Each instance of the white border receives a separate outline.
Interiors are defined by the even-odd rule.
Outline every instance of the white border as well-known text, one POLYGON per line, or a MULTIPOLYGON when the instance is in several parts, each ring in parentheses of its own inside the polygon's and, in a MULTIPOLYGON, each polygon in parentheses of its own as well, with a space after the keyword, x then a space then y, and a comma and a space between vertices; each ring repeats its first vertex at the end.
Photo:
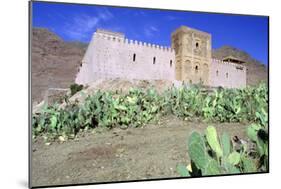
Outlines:
MULTIPOLYGON (((264 188, 274 186, 280 178, 280 145, 281 125, 277 124, 280 116, 280 85, 279 79, 281 74, 280 47, 280 8, 279 1, 273 0, 214 0, 210 1, 202 0, 106 0, 68 0, 68 2, 89 3, 143 7, 171 9, 201 11, 264 15, 270 15, 270 105, 270 174, 221 177, 193 179, 129 183, 98 185, 74 187, 67 188, 89 188, 104 189, 113 187, 116 188, 176 188, 224 188, 234 189, 241 188, 264 188)), ((28 94, 28 22, 28 4, 27 0, 6 0, 1 3, 0 19, 1 27, 1 57, 1 67, 0 71, 1 83, 0 100, 1 120, 0 141, 1 147, 0 164, 1 162, 0 188, 27 188, 28 166, 28 158, 27 154, 28 138, 27 132, 28 126, 28 94)))

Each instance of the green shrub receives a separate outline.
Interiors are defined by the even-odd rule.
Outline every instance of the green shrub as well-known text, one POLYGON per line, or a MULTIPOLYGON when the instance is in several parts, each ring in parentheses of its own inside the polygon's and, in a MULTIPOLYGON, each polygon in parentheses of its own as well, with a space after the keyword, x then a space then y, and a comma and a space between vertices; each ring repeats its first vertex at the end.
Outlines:
POLYGON ((83 89, 83 85, 80 85, 75 83, 75 84, 70 85, 71 95, 72 96, 83 89))
MULTIPOLYGON (((177 88, 173 87, 168 89, 160 94, 155 89, 151 88, 147 90, 139 89, 132 89, 126 94, 116 94, 116 92, 104 92, 98 91, 88 97, 80 104, 66 100, 66 107, 62 109, 57 105, 46 106, 40 114, 34 114, 32 123, 34 136, 47 133, 55 138, 61 135, 75 135, 81 129, 87 129, 97 127, 105 127, 109 128, 116 127, 138 127, 167 114, 172 114, 182 119, 191 119, 195 117, 209 121, 230 122, 235 122, 246 121, 255 122, 259 124, 266 124, 267 120, 268 103, 267 88, 264 84, 257 87, 250 87, 243 89, 217 89, 209 93, 203 92, 200 87, 195 86, 190 88, 183 87, 177 88)), ((83 86, 74 84, 71 88, 72 93, 81 89, 83 86)))

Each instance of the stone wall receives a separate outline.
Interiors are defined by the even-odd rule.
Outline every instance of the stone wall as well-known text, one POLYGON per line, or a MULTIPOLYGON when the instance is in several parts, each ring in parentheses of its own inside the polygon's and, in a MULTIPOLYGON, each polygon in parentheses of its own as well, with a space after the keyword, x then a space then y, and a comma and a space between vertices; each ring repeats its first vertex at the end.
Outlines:
POLYGON ((222 86, 220 87, 231 88, 241 88, 246 87, 246 67, 242 65, 236 64, 234 63, 224 62, 220 60, 213 59, 212 62, 210 72, 210 85, 215 87, 222 86))
POLYGON ((101 30, 97 30, 94 34, 83 59, 77 75, 75 82, 79 84, 88 84, 98 79, 113 79, 117 78, 126 79, 155 80, 184 81, 188 84, 190 83, 194 84, 201 83, 204 85, 217 87, 218 86, 232 88, 240 88, 246 86, 246 67, 242 65, 214 60, 211 59, 211 34, 183 26, 172 33, 172 48, 141 42, 125 39, 125 34, 101 30))
POLYGON ((132 79, 155 80, 159 79, 164 80, 174 80, 174 63, 175 59, 174 55, 174 51, 170 48, 147 43, 130 40, 126 39, 124 36, 110 32, 97 31, 94 34, 88 48, 84 58, 82 61, 82 65, 76 78, 76 83, 82 84, 86 84, 100 78, 104 79, 119 78, 132 79))

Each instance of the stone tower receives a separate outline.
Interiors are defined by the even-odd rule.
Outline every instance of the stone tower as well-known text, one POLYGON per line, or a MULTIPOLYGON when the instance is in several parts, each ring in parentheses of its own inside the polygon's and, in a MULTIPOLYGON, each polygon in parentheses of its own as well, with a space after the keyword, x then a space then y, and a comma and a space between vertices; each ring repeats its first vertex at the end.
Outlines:
POLYGON ((180 81, 184 81, 191 84, 198 84, 200 83, 204 85, 210 85, 210 77, 211 55, 211 35, 207 33, 184 26, 182 26, 173 32, 171 37, 172 39, 172 47, 175 51, 175 79, 180 81))

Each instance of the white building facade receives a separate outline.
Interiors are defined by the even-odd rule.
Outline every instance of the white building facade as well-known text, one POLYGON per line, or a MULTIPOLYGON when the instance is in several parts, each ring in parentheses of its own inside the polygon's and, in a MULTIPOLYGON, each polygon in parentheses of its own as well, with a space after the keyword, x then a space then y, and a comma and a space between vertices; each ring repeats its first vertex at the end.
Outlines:
MULTIPOLYGON (((98 79, 112 79, 116 78, 129 79, 152 80, 166 80, 175 81, 175 51, 171 48, 143 42, 126 39, 124 34, 120 33, 103 30, 98 29, 93 35, 81 64, 75 80, 76 83, 86 85, 98 79)), ((246 86, 246 70, 245 66, 233 63, 230 63, 217 60, 212 60, 209 73, 209 81, 210 85, 216 87, 218 86, 230 88, 240 88, 246 86)))

